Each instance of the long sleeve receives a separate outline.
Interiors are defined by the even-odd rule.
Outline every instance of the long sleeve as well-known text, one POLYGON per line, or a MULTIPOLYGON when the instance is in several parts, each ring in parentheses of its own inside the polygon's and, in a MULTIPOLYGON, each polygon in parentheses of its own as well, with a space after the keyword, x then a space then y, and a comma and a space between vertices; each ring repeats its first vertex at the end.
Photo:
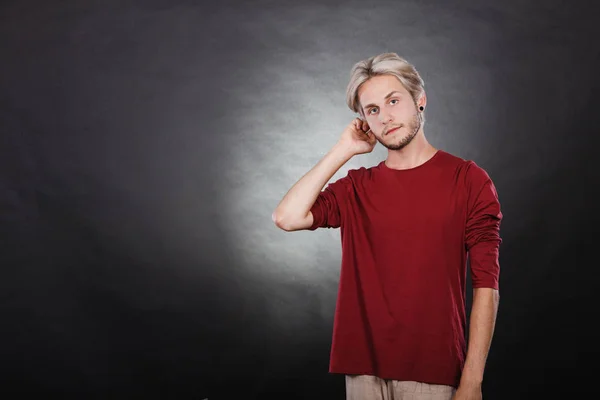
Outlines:
POLYGON ((310 210, 313 215, 313 223, 309 230, 313 231, 319 228, 340 228, 342 221, 342 210, 347 198, 349 187, 352 183, 348 175, 328 185, 318 196, 310 210))
POLYGON ((500 234, 500 225, 503 217, 496 189, 491 179, 485 170, 477 166, 474 162, 470 162, 467 173, 468 202, 465 238, 466 248, 469 254, 472 283, 474 289, 483 287, 499 289, 499 247, 502 241, 500 234))

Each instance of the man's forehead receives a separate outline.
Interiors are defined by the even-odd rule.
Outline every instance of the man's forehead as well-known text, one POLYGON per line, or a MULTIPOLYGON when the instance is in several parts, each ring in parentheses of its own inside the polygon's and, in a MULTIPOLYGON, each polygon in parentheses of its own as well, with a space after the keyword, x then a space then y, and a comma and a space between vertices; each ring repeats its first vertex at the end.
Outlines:
POLYGON ((389 97, 389 93, 402 94, 406 93, 406 91, 402 84, 395 77, 393 80, 389 80, 385 82, 377 82, 377 84, 368 85, 371 83, 375 83, 370 80, 366 82, 359 89, 359 98, 360 102, 364 104, 368 102, 377 101, 389 97))

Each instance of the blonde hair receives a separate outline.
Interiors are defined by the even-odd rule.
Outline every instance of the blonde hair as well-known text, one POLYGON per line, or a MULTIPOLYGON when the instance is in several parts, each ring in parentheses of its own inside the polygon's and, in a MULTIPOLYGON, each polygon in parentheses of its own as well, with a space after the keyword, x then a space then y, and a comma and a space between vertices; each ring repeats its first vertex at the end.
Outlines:
MULTIPOLYGON (((364 119, 364 114, 358 98, 358 91, 361 85, 374 76, 389 75, 395 76, 407 90, 416 104, 424 91, 424 82, 414 66, 396 53, 383 53, 358 62, 353 67, 350 74, 350 81, 346 90, 346 99, 348 107, 353 111, 359 113, 364 119)), ((424 115, 421 113, 424 123, 424 115)))

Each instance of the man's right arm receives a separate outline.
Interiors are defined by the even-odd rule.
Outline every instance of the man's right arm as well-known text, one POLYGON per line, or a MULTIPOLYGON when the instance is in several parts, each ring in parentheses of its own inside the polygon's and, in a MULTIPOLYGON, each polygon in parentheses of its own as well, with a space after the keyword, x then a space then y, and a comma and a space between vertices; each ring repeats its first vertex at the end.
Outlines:
POLYGON ((316 165, 297 182, 292 187, 283 198, 272 215, 272 219, 279 228, 288 231, 295 231, 310 228, 314 222, 312 213, 310 211, 320 193, 325 185, 332 177, 348 160, 352 158, 353 153, 348 146, 343 143, 338 142, 316 165))

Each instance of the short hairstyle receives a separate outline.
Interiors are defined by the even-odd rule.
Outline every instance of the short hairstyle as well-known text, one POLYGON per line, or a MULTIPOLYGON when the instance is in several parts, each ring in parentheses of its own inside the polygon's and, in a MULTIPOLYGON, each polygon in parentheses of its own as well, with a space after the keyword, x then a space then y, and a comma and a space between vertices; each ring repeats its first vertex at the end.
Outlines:
POLYGON ((414 66, 396 53, 383 53, 358 62, 353 67, 350 74, 350 80, 346 92, 346 99, 348 107, 353 111, 359 113, 364 119, 364 114, 358 98, 358 91, 361 85, 374 76, 388 75, 392 75, 396 77, 411 95, 413 102, 417 102, 424 92, 424 82, 414 66))

